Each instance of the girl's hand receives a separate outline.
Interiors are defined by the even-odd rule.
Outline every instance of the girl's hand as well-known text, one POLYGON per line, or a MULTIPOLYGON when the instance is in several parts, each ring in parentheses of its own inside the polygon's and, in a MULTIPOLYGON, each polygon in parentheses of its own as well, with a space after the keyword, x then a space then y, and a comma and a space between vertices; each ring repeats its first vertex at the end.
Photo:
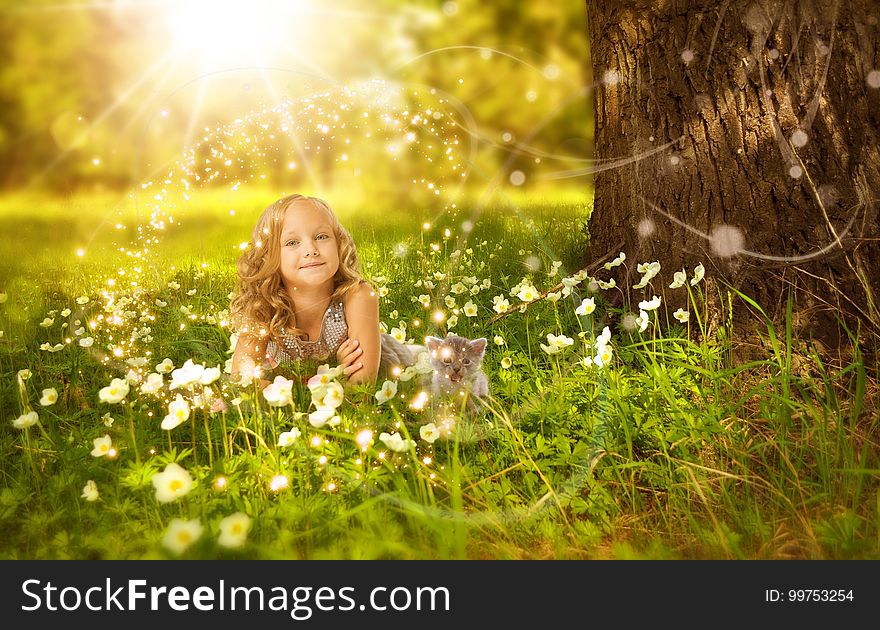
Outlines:
POLYGON ((363 351, 359 346, 359 342, 355 339, 346 339, 339 347, 336 354, 338 365, 343 367, 343 375, 347 377, 353 374, 362 368, 363 364, 358 361, 363 351))

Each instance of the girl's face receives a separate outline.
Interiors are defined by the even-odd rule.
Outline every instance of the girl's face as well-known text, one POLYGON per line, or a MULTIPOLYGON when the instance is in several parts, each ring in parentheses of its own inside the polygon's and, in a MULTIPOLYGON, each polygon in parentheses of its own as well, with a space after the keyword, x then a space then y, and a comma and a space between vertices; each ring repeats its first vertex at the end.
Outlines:
POLYGON ((327 288, 330 294, 333 290, 333 279, 339 267, 339 247, 329 218, 323 210, 306 199, 294 203, 286 210, 280 236, 281 252, 280 256, 281 262, 280 272, 285 286, 289 289, 294 287, 314 289, 327 288))

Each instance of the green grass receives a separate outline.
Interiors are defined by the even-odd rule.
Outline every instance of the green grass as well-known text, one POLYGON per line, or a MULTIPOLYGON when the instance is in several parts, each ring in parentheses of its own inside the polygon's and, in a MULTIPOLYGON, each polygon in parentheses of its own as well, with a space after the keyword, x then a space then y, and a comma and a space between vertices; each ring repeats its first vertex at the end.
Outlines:
MULTIPOLYGON (((158 426, 175 394, 165 385, 161 400, 132 386, 124 405, 99 402, 99 390, 127 373, 123 358, 147 357, 144 375, 164 358, 222 366, 227 359, 231 332, 221 324, 233 285, 238 243, 247 240, 254 218, 273 194, 258 190, 238 197, 208 192, 193 194, 147 259, 136 260, 118 251, 148 218, 145 200, 96 195, 60 200, 21 196, 0 199, 0 224, 7 238, 0 268, 0 290, 9 297, 0 307, 0 467, 0 558, 127 558, 172 557, 161 542, 172 518, 199 519, 206 531, 183 557, 326 558, 876 558, 880 549, 880 500, 876 366, 867 365, 854 342, 847 363, 831 365, 790 330, 766 326, 747 362, 734 362, 736 332, 729 323, 707 333, 703 282, 691 289, 691 322, 667 326, 663 306, 643 335, 620 327, 623 311, 609 309, 600 290, 595 313, 578 319, 572 299, 542 300, 493 322, 492 296, 520 302, 508 292, 527 275, 541 292, 561 280, 545 273, 552 260, 561 260, 563 277, 578 270, 589 201, 579 194, 492 201, 485 209, 463 201, 455 218, 416 208, 384 207, 380 200, 362 208, 338 195, 327 195, 355 236, 367 275, 389 291, 382 301, 382 321, 390 328, 405 322, 409 337, 446 333, 430 323, 453 284, 471 275, 492 287, 454 297, 459 308, 469 299, 479 308, 476 318, 460 315, 454 333, 490 339, 484 366, 491 384, 490 412, 476 419, 459 419, 450 438, 429 444, 419 438, 419 427, 435 418, 407 405, 419 390, 413 381, 399 383, 398 399, 379 405, 371 388, 347 387, 339 427, 315 429, 295 413, 311 411, 307 388, 294 384, 294 408, 269 408, 259 392, 218 380, 211 388, 241 402, 222 414, 196 408, 186 423, 168 432, 158 426), (170 462, 179 462, 196 480, 189 494, 171 503, 158 503, 151 479, 170 462), (219 521, 235 511, 248 514, 253 522, 245 547, 233 551, 217 545, 219 521), (613 362, 601 369, 580 364, 589 342, 606 324, 612 328, 613 362), (362 452, 354 438, 363 429, 409 434, 418 446, 396 454, 377 440, 362 452), (540 349, 548 333, 568 335, 575 344, 552 357, 540 349), (121 324, 111 324, 104 290, 135 298, 118 309, 121 324), (91 457, 94 439, 110 434, 118 457, 91 457), (19 431, 10 423, 28 408, 39 412, 39 425, 19 431), (95 321, 93 348, 79 348, 75 328, 95 321), (303 432, 291 447, 276 447, 279 433, 296 426, 303 432), (89 479, 97 483, 100 500, 86 503, 79 495, 89 479), (53 387, 59 402, 45 408, 38 403, 42 389, 53 387), (289 487, 274 492, 268 483, 275 475, 286 475, 289 487), (69 337, 74 341, 57 353, 38 349, 69 337), (433 309, 427 312, 415 299, 421 294, 432 295, 433 309), (534 255, 542 264, 531 272, 524 262, 534 255), (20 383, 16 374, 27 367, 33 375, 20 383), (131 343, 133 330, 151 329, 131 343), (124 348, 117 359, 107 346, 124 348)), ((724 291, 723 299, 750 302, 747 297, 724 291)))

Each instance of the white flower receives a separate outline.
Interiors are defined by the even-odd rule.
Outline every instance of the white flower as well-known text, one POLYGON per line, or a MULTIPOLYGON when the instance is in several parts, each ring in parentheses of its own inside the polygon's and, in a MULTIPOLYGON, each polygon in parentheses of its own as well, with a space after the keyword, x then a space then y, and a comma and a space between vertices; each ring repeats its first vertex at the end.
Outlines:
POLYGON ((263 397, 270 406, 279 407, 287 406, 292 404, 292 391, 293 381, 286 379, 282 376, 278 375, 271 384, 267 385, 263 390, 263 397))
POLYGON ((472 301, 468 301, 463 307, 464 314, 468 317, 475 317, 477 314, 477 307, 472 301))
POLYGON ((163 546, 178 555, 182 554, 194 543, 200 538, 204 530, 204 528, 198 519, 186 520, 175 518, 170 521, 162 541, 163 546))
POLYGON ((169 403, 169 412, 162 421, 161 426, 162 430, 170 430, 175 428, 187 420, 190 415, 190 404, 178 393, 175 400, 169 403))
POLYGON ((90 298, 86 296, 81 296, 76 298, 76 300, 77 304, 82 305, 87 304, 90 300, 90 298))
POLYGON ((309 421, 310 425, 316 428, 320 428, 328 424, 331 426, 335 426, 339 422, 333 422, 334 418, 338 418, 333 407, 325 406, 321 406, 309 415, 309 421))
POLYGON ((94 339, 90 336, 79 339, 78 343, 81 347, 85 348, 92 347, 94 343, 94 339))
POLYGON ((192 477, 186 470, 176 463, 170 463, 165 468, 163 472, 154 474, 152 478, 152 484, 156 490, 155 494, 157 501, 164 503, 173 501, 185 495, 191 490, 193 483, 192 477))
POLYGON ((595 311, 595 298, 587 298, 582 301, 580 305, 576 308, 575 313, 576 315, 581 316, 589 315, 595 311))
POLYGON ((379 439, 391 450, 397 452, 405 452, 412 446, 415 444, 412 440, 402 438, 398 432, 390 434, 384 432, 380 434, 379 439))
POLYGON ((17 429, 24 429, 34 425, 38 422, 38 415, 36 411, 31 411, 20 416, 12 422, 13 427, 17 429))
POLYGON ((687 323, 689 320, 689 312, 679 308, 673 314, 675 319, 682 323, 687 323))
POLYGON ((84 334, 85 332, 85 328, 83 327, 79 327, 74 331, 74 335, 76 336, 80 336, 84 334))
POLYGON ((123 379, 113 378, 109 386, 102 388, 99 392, 99 401, 111 404, 116 404, 121 402, 129 393, 129 385, 127 381, 123 379))
POLYGON ((700 263, 694 269, 694 277, 690 281, 691 286, 694 286, 700 282, 704 277, 705 269, 702 263, 700 263))
POLYGON ((301 431, 296 428, 292 428, 290 431, 284 432, 280 434, 278 444, 279 447, 284 447, 291 446, 297 438, 301 435, 301 431))
POLYGON ((596 366, 601 368, 609 364, 612 359, 613 353, 612 348, 608 345, 603 345, 598 348, 597 355, 594 357, 593 362, 596 366))
POLYGON ((504 313, 509 309, 510 305, 509 301, 501 295, 496 295, 498 296, 493 297, 493 309, 498 313, 504 313))
POLYGON ((447 308, 452 309, 456 307, 456 303, 455 298, 449 295, 447 295, 444 299, 445 305, 446 303, 447 308))
POLYGON ((327 384, 319 401, 315 400, 314 391, 313 394, 313 400, 316 404, 316 406, 323 406, 335 409, 341 406, 344 400, 344 388, 339 382, 332 381, 327 384))
POLYGON ((196 384, 200 382, 205 370, 204 364, 194 364, 192 360, 188 359, 181 368, 172 371, 172 381, 169 387, 172 390, 180 388, 184 388, 196 384))
POLYGON ((109 434, 105 434, 104 436, 93 440, 93 449, 91 452, 92 457, 100 457, 108 455, 112 447, 112 442, 109 434))
POLYGON ((562 352, 566 347, 571 346, 574 342, 573 338, 562 335, 557 336, 550 333, 547 334, 548 345, 539 344, 543 351, 550 355, 556 354, 562 352))
POLYGON ((62 317, 66 317, 70 315, 71 313, 71 309, 67 308, 66 308, 61 311, 61 315, 62 317))
POLYGON ((558 292, 553 292, 549 293, 546 295, 546 299, 552 303, 558 302, 559 300, 562 296, 562 292, 560 291, 558 292))
POLYGON ((25 381, 29 379, 32 375, 31 370, 27 369, 18 370, 17 377, 20 381, 25 381))
POLYGON ((42 389, 42 396, 39 402, 41 406, 50 406, 57 402, 58 396, 57 391, 53 388, 42 389))
POLYGON ((160 307, 164 307, 167 306, 168 303, 158 298, 155 301, 155 305, 160 307))
POLYGON ((661 266, 658 260, 650 263, 641 263, 637 265, 637 271, 643 275, 639 283, 633 286, 634 289, 638 289, 643 288, 660 272, 661 266))
POLYGON ((105 427, 112 427, 112 426, 114 422, 114 418, 109 414, 111 413, 105 413, 102 417, 102 421, 105 427))
POLYGON ((428 423, 428 424, 421 426, 419 432, 422 439, 429 443, 433 443, 437 439, 439 435, 439 431, 434 423, 428 423))
POLYGON ((674 289, 679 288, 685 284, 686 280, 686 272, 683 270, 674 272, 673 276, 674 276, 673 282, 669 286, 669 288, 674 289))
POLYGON ((208 385, 214 382, 221 377, 221 371, 219 366, 212 368, 207 368, 203 371, 202 375, 199 380, 200 384, 204 385, 208 385))
POLYGON ((393 398, 397 392, 397 382, 386 380, 379 391, 375 393, 375 397, 379 404, 381 404, 393 398))
POLYGON ((605 326, 602 332, 596 341, 598 345, 606 345, 610 342, 611 334, 609 327, 605 326))
POLYGON ((330 368, 329 364, 323 364, 317 368, 317 373, 308 380, 307 385, 313 395, 313 400, 322 398, 325 394, 323 388, 330 384, 332 380, 342 375, 344 368, 341 366, 330 368))
POLYGON ((458 321, 458 317, 455 315, 448 317, 446 324, 449 329, 455 327, 458 321))
POLYGON ((495 335, 493 340, 496 345, 501 346, 505 345, 505 341, 503 337, 499 335, 495 335))
POLYGON ((612 289, 616 287, 616 282, 614 277, 607 282, 597 279, 596 283, 600 289, 607 290, 612 289))
POLYGON ((645 310, 640 310, 639 316, 635 320, 635 324, 638 326, 639 332, 644 332, 647 328, 649 324, 650 320, 648 314, 645 310))
POLYGON ((609 270, 620 265, 625 261, 626 257, 625 252, 621 252, 616 258, 609 262, 603 265, 606 270, 609 270))
POLYGON ((405 345, 407 339, 406 335, 406 331, 398 327, 393 327, 389 334, 397 341, 405 345))
POLYGON ((180 288, 180 284, 178 282, 174 281, 170 281, 167 286, 172 289, 176 290, 180 288))
POLYGON ((47 328, 53 325, 54 321, 55 320, 47 317, 39 324, 42 327, 47 328))
POLYGON ((657 309, 661 303, 661 297, 655 295, 652 300, 648 301, 643 301, 639 302, 638 306, 640 310, 648 311, 657 309))
POLYGON ((224 547, 231 548, 241 547, 246 541, 249 530, 251 526, 251 520, 248 515, 242 512, 237 512, 224 518, 220 521, 219 528, 221 533, 218 539, 218 544, 224 547))
POLYGON ((48 342, 47 342, 40 345, 40 350, 47 351, 51 351, 52 347, 48 342))
POLYGON ((468 291, 467 287, 461 282, 457 282, 450 287, 450 291, 454 294, 458 295, 464 293, 468 291))
POLYGON ((501 367, 504 369, 509 369, 512 365, 512 360, 508 357, 504 357, 501 361, 501 367))
POLYGON ((82 498, 89 502, 95 502, 99 497, 99 492, 96 483, 92 480, 88 480, 82 490, 81 498, 82 498))
POLYGON ((140 385, 140 392, 147 394, 155 394, 160 391, 164 384, 164 380, 162 375, 154 372, 149 374, 144 382, 140 385))
POLYGON ((126 360, 126 364, 132 367, 142 367, 147 364, 148 360, 146 357, 133 357, 126 360))
POLYGON ((535 300, 539 296, 539 292, 534 286, 526 284, 526 285, 520 287, 520 289, 516 295, 521 301, 526 302, 530 302, 535 300))
POLYGON ((423 307, 428 308, 430 305, 431 301, 429 296, 425 294, 421 294, 418 298, 418 301, 423 307))

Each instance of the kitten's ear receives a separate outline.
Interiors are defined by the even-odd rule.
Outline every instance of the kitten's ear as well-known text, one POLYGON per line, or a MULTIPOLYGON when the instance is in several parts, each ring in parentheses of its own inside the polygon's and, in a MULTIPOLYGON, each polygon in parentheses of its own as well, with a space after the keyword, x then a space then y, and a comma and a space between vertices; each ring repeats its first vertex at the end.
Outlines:
POLYGON ((438 348, 442 342, 442 340, 436 337, 431 336, 427 336, 425 339, 426 344, 429 351, 433 352, 438 349, 438 348))
POLYGON ((487 338, 481 338, 470 341, 471 348, 478 354, 482 356, 485 350, 487 343, 487 338))

